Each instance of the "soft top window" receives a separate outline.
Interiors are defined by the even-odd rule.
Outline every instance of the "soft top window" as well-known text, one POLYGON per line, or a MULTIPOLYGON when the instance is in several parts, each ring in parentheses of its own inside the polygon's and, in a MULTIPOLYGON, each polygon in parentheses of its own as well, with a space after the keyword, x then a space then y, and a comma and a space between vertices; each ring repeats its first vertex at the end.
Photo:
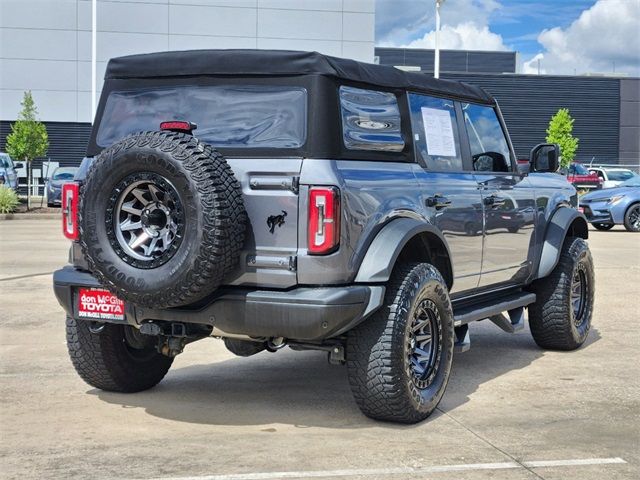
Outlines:
POLYGON ((392 93, 341 86, 340 91, 340 98, 342 117, 343 141, 347 149, 354 150, 365 150, 395 152, 401 152, 404 148, 404 141, 402 137, 400 113, 396 96, 392 93))
POLYGON ((226 148, 297 148, 302 146, 306 141, 307 96, 305 88, 295 87, 246 85, 240 86, 191 86, 156 87, 122 91, 114 91, 109 94, 100 123, 96 141, 99 146, 107 147, 129 134, 141 131, 158 130, 161 122, 172 120, 184 120, 196 123, 198 127, 194 133, 200 139, 217 147, 226 148))

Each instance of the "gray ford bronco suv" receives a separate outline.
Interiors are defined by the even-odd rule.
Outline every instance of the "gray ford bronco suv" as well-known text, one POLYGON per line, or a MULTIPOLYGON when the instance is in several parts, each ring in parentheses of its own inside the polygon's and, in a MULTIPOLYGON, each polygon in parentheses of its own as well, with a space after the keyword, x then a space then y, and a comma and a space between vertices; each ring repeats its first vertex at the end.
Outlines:
POLYGON ((243 356, 285 348, 326 351, 332 364, 345 364, 353 394, 360 409, 371 418, 408 423, 424 420, 435 408, 445 392, 454 352, 470 348, 469 323, 488 319, 510 333, 524 327, 526 307, 532 337, 541 348, 571 350, 583 345, 590 328, 594 297, 594 270, 587 242, 587 221, 576 209, 577 192, 557 171, 559 152, 557 145, 539 145, 532 149, 529 172, 519 171, 504 120, 494 98, 480 88, 389 68, 307 52, 240 50, 142 54, 110 60, 87 154, 74 181, 63 187, 63 231, 72 241, 69 265, 54 273, 54 292, 67 314, 66 328, 69 353, 78 374, 93 387, 116 392, 138 392, 158 384, 187 343, 209 337, 221 338, 231 352, 243 356))

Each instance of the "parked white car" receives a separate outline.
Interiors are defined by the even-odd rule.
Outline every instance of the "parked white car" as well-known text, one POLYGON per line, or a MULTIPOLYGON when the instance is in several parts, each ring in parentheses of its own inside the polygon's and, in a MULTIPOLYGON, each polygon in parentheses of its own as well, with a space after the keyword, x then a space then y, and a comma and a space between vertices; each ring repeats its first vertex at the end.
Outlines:
POLYGON ((612 188, 618 186, 625 181, 637 175, 636 173, 631 170, 624 168, 591 167, 588 168, 590 172, 599 175, 597 176, 603 180, 602 188, 612 188))

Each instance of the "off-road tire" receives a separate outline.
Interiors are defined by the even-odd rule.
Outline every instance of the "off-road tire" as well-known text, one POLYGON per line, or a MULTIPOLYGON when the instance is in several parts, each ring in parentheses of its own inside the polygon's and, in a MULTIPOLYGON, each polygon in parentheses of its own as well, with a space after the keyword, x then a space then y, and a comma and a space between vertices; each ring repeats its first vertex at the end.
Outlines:
POLYGON ((161 381, 168 371, 174 359, 156 352, 154 337, 148 337, 147 344, 139 345, 145 348, 133 348, 126 342, 124 329, 133 327, 113 324, 101 324, 91 332, 92 322, 66 317, 66 334, 68 351, 73 365, 80 377, 88 384, 98 389, 115 392, 130 393, 146 390, 154 386, 161 381))
POLYGON ((347 342, 347 364, 349 381, 356 403, 365 415, 374 419, 405 423, 414 423, 424 420, 435 410, 444 393, 450 375, 454 342, 454 319, 446 284, 436 268, 427 263, 412 263, 397 265, 387 286, 384 304, 378 312, 349 332, 347 342), (417 388, 408 369, 409 364, 407 339, 413 320, 414 308, 425 299, 432 302, 437 308, 441 324, 440 341, 442 346, 440 360, 431 384, 424 389, 417 388))
POLYGON ((638 210, 640 210, 640 203, 635 203, 628 207, 625 213, 624 220, 624 226, 627 231, 634 232, 639 232, 640 228, 639 228, 633 224, 631 216, 638 213, 638 210))
POLYGON ((579 348, 585 341, 590 330, 594 303, 595 286, 594 279, 594 268, 591 254, 586 241, 577 237, 567 237, 563 245, 558 263, 552 272, 548 277, 537 280, 532 286, 532 290, 536 295, 536 302, 528 307, 530 330, 535 341, 541 348, 557 350, 573 350, 579 348), (576 317, 571 301, 571 296, 573 280, 578 270, 583 272, 586 290, 584 300, 584 309, 576 325, 576 317))
POLYGON ((606 231, 611 230, 614 226, 614 224, 604 223, 592 223, 593 227, 601 231, 606 231))
POLYGON ((193 303, 212 293, 237 264, 244 241, 246 217, 240 185, 223 156, 212 147, 187 134, 167 131, 157 132, 145 132, 129 136, 100 153, 91 166, 81 190, 79 217, 80 243, 90 270, 100 283, 123 300, 152 308, 164 308, 180 306, 193 303), (116 214, 112 206, 129 181, 131 185, 135 179, 151 177, 166 180, 173 188, 182 209, 184 231, 171 257, 162 264, 149 266, 130 259, 113 239, 116 231, 116 214))

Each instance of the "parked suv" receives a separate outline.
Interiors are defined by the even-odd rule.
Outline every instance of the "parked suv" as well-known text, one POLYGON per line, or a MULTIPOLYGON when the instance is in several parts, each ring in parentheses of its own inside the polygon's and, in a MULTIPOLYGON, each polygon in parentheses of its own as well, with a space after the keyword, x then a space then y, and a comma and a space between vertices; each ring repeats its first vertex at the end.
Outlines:
POLYGON ((587 221, 576 209, 577 193, 557 172, 559 151, 556 145, 539 145, 531 151, 531 174, 519 174, 507 130, 495 99, 480 88, 385 67, 305 52, 240 50, 173 52, 124 57, 110 60, 87 154, 74 182, 63 186, 63 229, 72 242, 69 265, 54 273, 54 290, 67 315, 67 340, 71 359, 80 376, 93 387, 118 392, 137 392, 157 385, 186 344, 208 337, 222 338, 230 352, 243 356, 284 348, 327 351, 331 363, 346 365, 353 394, 361 410, 372 418, 410 423, 427 418, 441 399, 450 376, 453 353, 470 347, 469 323, 488 318, 510 333, 523 328, 526 306, 533 339, 544 349, 574 350, 584 343, 590 329, 594 295, 594 270, 587 243, 587 221))
POLYGON ((10 156, 6 153, 0 151, 0 185, 10 188, 17 192, 18 190, 18 177, 16 172, 16 168, 21 168, 21 164, 14 164, 10 156))

